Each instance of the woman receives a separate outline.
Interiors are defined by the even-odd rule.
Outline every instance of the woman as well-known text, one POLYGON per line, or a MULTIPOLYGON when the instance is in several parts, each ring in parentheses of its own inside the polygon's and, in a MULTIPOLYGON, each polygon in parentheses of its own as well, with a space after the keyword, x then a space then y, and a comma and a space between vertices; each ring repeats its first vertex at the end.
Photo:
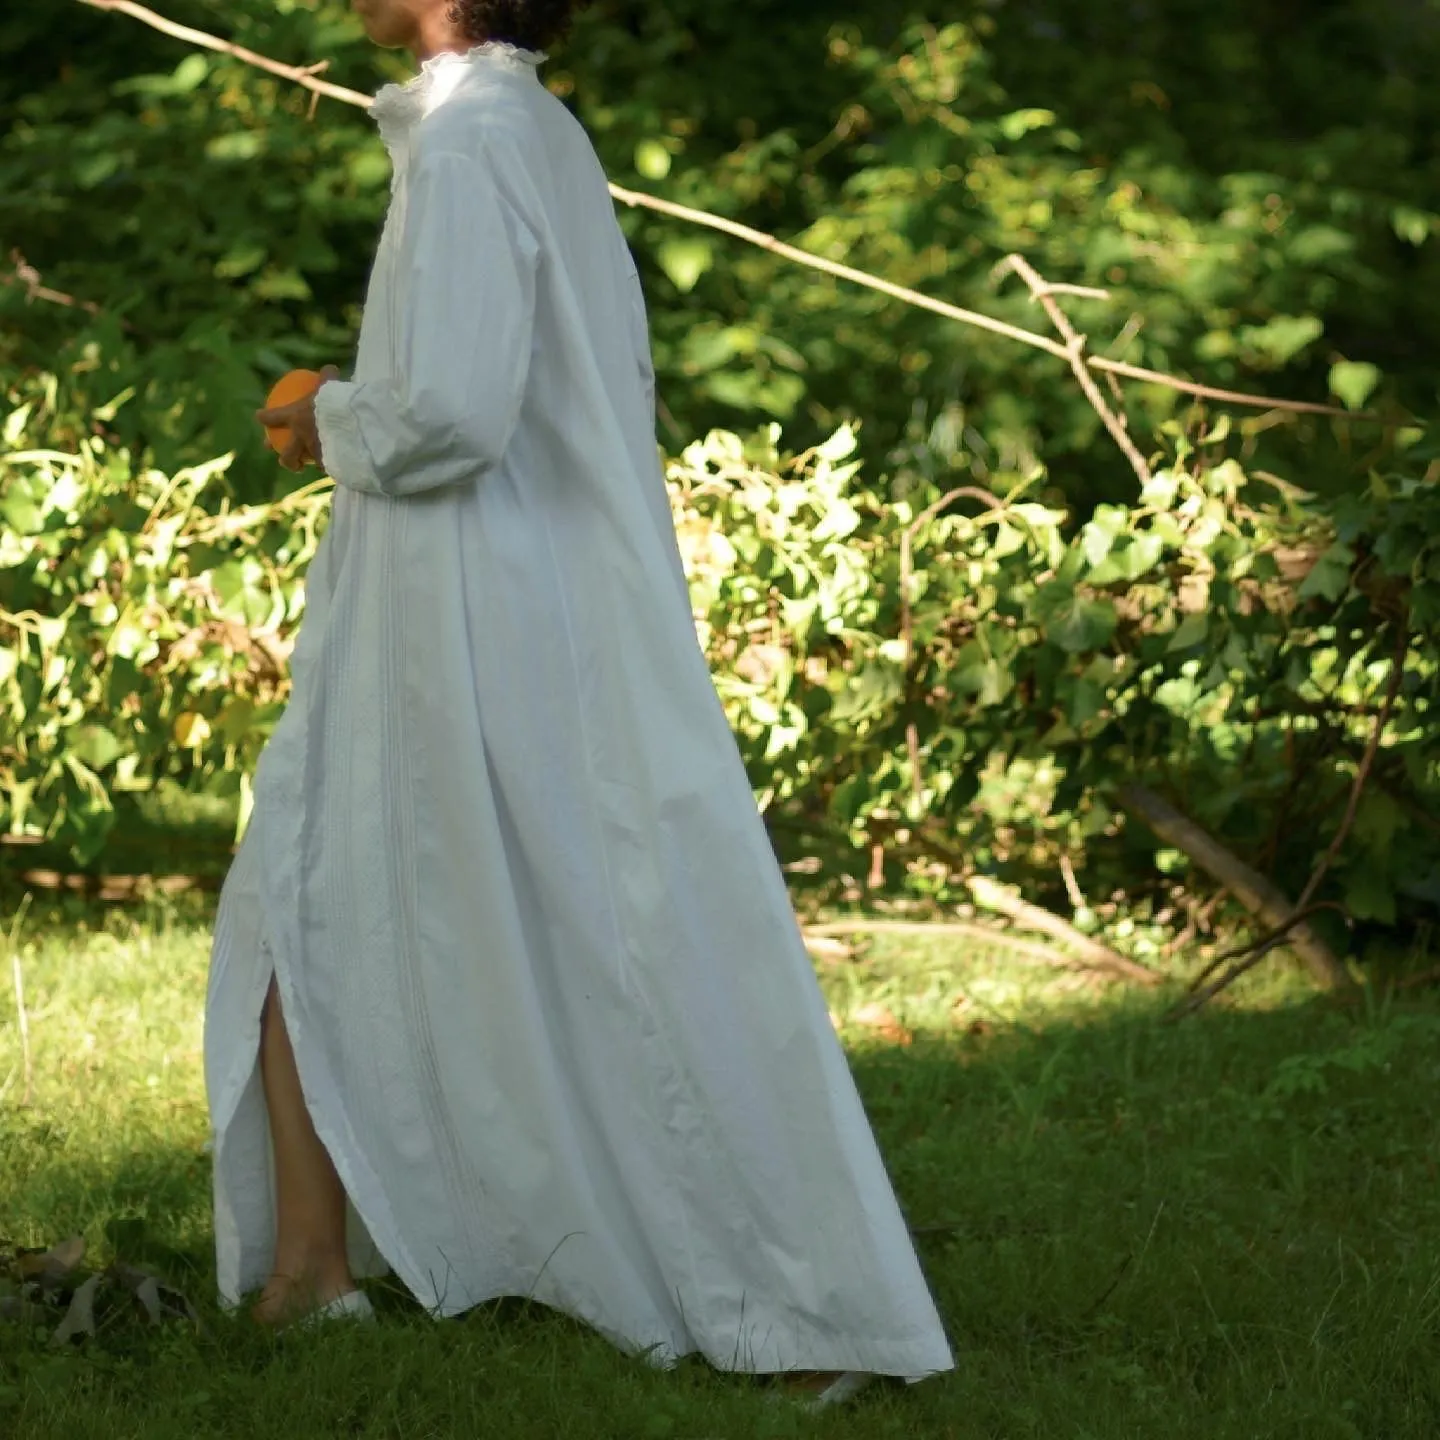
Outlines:
POLYGON ((267 1322, 370 1312, 355 1278, 389 1267, 439 1316, 516 1293, 565 1311, 660 1365, 697 1350, 721 1369, 785 1374, 831 1401, 875 1374, 920 1379, 954 1363, 811 968, 739 757, 698 646, 654 438, 653 379, 641 289, 591 144, 535 71, 569 20, 570 0, 355 0, 370 37, 422 61, 417 80, 380 91, 372 111, 395 164, 394 190, 367 297, 354 379, 330 371, 313 399, 257 416, 296 432, 282 464, 320 463, 337 482, 331 523, 310 570, 290 703, 258 765, 253 813, 220 902, 207 1010, 206 1067, 214 1123, 218 1280, 227 1304, 263 1285, 255 1316, 267 1322))

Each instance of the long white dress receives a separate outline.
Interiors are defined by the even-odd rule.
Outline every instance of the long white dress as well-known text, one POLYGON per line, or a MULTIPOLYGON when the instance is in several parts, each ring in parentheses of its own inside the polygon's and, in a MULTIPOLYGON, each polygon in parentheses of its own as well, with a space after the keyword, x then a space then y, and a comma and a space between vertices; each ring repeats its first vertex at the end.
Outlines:
POLYGON ((367 297, 354 381, 326 384, 316 410, 335 493, 331 523, 310 569, 289 705, 257 767, 253 812, 219 904, 205 1021, 219 1288, 228 1305, 266 1280, 273 1252, 273 1162, 257 1057, 261 1003, 274 973, 309 1108, 349 1195, 351 1255, 363 1274, 389 1267, 438 1316, 502 1295, 525 1295, 586 1321, 621 1347, 663 1364, 697 1351, 725 1370, 861 1370, 916 1379, 953 1367, 953 1358, 816 981, 695 632, 654 438, 653 381, 640 285, 589 139, 535 75, 536 55, 493 44, 429 61, 411 85, 383 89, 373 111, 396 165, 393 198, 367 297))

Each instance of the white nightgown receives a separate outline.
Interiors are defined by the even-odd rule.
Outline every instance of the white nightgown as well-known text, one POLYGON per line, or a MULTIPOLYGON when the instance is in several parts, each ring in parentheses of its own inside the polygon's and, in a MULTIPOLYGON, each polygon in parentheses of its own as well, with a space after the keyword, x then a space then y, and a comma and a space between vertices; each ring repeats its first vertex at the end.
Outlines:
POLYGON ((335 491, 331 523, 310 569, 290 702, 257 767, 252 815, 219 904, 205 1022, 219 1286, 228 1305, 267 1279, 273 1249, 273 1164, 257 1054, 261 1005, 274 972, 310 1112, 349 1195, 352 1255, 362 1274, 389 1267, 438 1316, 502 1295, 525 1295, 586 1321, 618 1345, 663 1365, 694 1351, 730 1371, 859 1370, 917 1378, 953 1367, 952 1355, 807 956, 736 746, 697 642, 654 437, 653 384, 642 292, 596 157, 582 129, 537 79, 535 55, 493 44, 427 61, 415 82, 382 90, 373 110, 395 164, 394 190, 367 297, 354 379, 322 387, 316 415, 335 491))

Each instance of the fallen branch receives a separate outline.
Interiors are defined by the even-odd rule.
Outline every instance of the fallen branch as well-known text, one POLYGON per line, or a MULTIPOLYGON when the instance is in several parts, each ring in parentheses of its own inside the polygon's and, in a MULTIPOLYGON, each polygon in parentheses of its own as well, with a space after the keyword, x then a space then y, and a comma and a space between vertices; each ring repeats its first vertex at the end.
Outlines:
POLYGON ((1186 854, 1189 859, 1232 893, 1249 912, 1258 916, 1270 930, 1283 931, 1315 980, 1329 990, 1348 986, 1349 975, 1340 959, 1305 922, 1293 923, 1296 908, 1274 883, 1233 854, 1200 827, 1145 786, 1130 783, 1121 787, 1118 797, 1122 806, 1147 824, 1161 840, 1186 854))
MULTIPOLYGON (((610 193, 619 203, 644 209, 731 236, 797 264, 895 298, 907 304, 1043 351, 1072 363, 1071 349, 1044 336, 975 311, 965 309, 780 241, 775 237, 728 219, 610 183, 610 193)), ((286 65, 202 31, 171 22, 132 0, 77 0, 90 8, 121 13, 188 43, 228 55, 308 89, 315 94, 368 110, 374 97, 316 78, 329 62, 300 66, 286 65)), ((1339 407, 1216 388, 1105 357, 1086 354, 1082 364, 1090 369, 1159 386, 1200 398, 1253 408, 1379 422, 1382 418, 1370 412, 1351 412, 1339 407)), ((1093 297, 1106 292, 1042 281, 1037 298, 1045 299, 1060 293, 1093 297)))
POLYGON ((1077 953, 1092 968, 1105 971, 1145 985, 1158 985, 1162 979, 1156 973, 1084 934, 1056 915, 1024 900, 1010 889, 986 877, 974 876, 967 882, 972 895, 983 908, 1005 915, 1023 927, 1049 936, 1077 953))
MULTIPOLYGON (((1314 898, 1353 828, 1360 800, 1398 697, 1410 640, 1408 624, 1402 623, 1383 702, 1350 790, 1346 811, 1332 841, 1316 866, 1293 909, 1272 933, 1255 942, 1227 970, 1195 990, 1177 1010, 1176 1019, 1192 1013, 1254 968, 1293 931, 1300 917, 1322 907, 1313 905, 1314 898)), ((1347 988, 1351 983, 1347 971, 1343 981, 1333 988, 1347 988)))
MULTIPOLYGON (((1012 936, 979 924, 960 921, 906 921, 857 918, 805 926, 802 933, 807 937, 823 938, 871 934, 897 934, 967 938, 999 946, 1021 958, 1054 967, 1072 970, 1101 970, 1113 977, 1116 972, 1108 965, 1097 965, 1090 959, 1063 952, 1037 942, 1012 936)), ((1159 978, 1144 970, 1148 983, 1157 983, 1159 978)), ((1125 960, 1107 951, 1108 956, 1125 960)))

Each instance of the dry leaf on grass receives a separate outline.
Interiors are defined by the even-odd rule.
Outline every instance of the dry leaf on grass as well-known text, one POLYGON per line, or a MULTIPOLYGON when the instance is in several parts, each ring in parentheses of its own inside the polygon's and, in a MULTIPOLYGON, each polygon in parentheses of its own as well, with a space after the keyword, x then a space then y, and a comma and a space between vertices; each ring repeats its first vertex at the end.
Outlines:
POLYGON ((850 1013, 849 1023, 862 1027, 897 1045, 909 1045, 913 1040, 913 1033, 904 1027, 886 1006, 876 1001, 862 1006, 850 1013))
POLYGON ((828 964, 838 964, 847 962, 853 959, 856 953, 854 946, 836 938, 818 935, 805 934, 805 943, 808 953, 818 962, 828 964))
POLYGON ((188 1298, 180 1291, 168 1285, 152 1272, 138 1267, 117 1263, 106 1274, 135 1298, 152 1326, 170 1319, 183 1319, 198 1325, 198 1315, 188 1298))
POLYGON ((102 1279, 101 1274, 93 1274, 75 1290, 64 1318, 51 1336, 51 1345, 66 1344, 77 1336, 94 1336, 96 1329, 94 1311, 95 1298, 102 1279))
POLYGON ((50 1290, 59 1287, 76 1269, 85 1255, 85 1241, 79 1236, 72 1236, 47 1250, 27 1250, 15 1248, 6 1268, 19 1280, 38 1282, 42 1290, 50 1290))
POLYGON ((29 1250, 0 1241, 0 1321, 58 1322, 50 1341, 58 1346, 80 1338, 94 1337, 100 1327, 142 1315, 151 1326, 180 1318, 198 1327, 200 1317, 187 1297, 148 1269, 118 1262, 103 1271, 82 1272, 77 1269, 86 1252, 81 1237, 73 1237, 47 1250, 29 1250))

